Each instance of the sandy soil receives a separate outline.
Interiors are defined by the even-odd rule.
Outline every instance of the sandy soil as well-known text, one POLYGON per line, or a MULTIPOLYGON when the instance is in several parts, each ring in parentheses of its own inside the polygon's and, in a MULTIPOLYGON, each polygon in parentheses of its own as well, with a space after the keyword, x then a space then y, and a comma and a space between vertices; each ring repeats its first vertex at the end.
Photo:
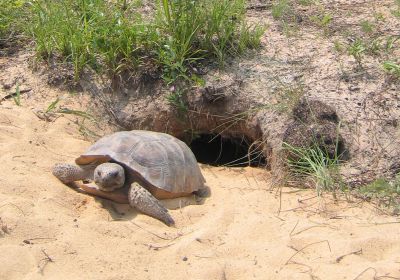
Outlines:
POLYGON ((202 170, 213 195, 198 205, 193 198, 179 199, 165 202, 177 224, 176 228, 169 228, 158 221, 126 207, 78 193, 59 182, 51 174, 50 169, 53 164, 60 161, 71 161, 91 143, 82 139, 77 126, 66 117, 61 117, 51 123, 40 120, 29 109, 16 106, 9 100, 0 106, 0 154, 2 165, 0 172, 0 279, 160 279, 294 279, 371 279, 375 276, 400 277, 400 236, 399 219, 379 214, 371 205, 341 200, 335 204, 329 197, 319 199, 312 190, 282 189, 282 196, 278 190, 270 190, 269 172, 259 169, 226 169, 202 166, 202 170))

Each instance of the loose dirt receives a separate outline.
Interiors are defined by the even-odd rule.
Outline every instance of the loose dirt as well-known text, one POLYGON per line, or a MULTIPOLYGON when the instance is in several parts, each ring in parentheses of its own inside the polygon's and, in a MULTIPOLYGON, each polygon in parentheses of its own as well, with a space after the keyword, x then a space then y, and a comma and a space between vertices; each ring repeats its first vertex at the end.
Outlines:
POLYGON ((176 228, 171 228, 124 205, 120 205, 78 193, 59 182, 50 172, 52 165, 57 162, 70 161, 92 143, 83 139, 78 127, 69 116, 58 117, 54 122, 47 122, 40 119, 28 108, 16 106, 12 101, 5 101, 0 108, 0 154, 2 165, 0 172, 0 261, 0 279, 157 279, 161 276, 166 279, 298 279, 356 279, 369 279, 380 276, 400 277, 400 236, 399 219, 382 215, 372 205, 355 201, 349 202, 341 198, 335 202, 330 196, 316 197, 315 191, 290 188, 271 189, 269 172, 262 169, 250 168, 221 168, 202 165, 202 169, 212 193, 202 204, 197 204, 193 197, 164 201, 177 223, 176 228))

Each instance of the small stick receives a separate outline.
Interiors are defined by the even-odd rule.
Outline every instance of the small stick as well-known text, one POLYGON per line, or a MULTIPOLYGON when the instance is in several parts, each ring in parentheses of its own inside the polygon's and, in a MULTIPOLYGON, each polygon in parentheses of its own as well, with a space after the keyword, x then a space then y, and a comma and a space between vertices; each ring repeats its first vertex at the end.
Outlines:
POLYGON ((44 249, 41 249, 41 251, 45 256, 45 258, 41 259, 38 265, 39 271, 42 275, 43 273, 43 271, 46 266, 49 262, 54 262, 54 261, 47 253, 44 249), (41 263, 43 260, 44 262, 44 263, 42 266, 41 263))
POLYGON ((292 234, 296 228, 299 222, 299 221, 298 219, 295 225, 291 231, 289 235, 292 236, 292 234))
POLYGON ((299 250, 289 258, 285 264, 286 265, 288 265, 292 258, 294 258, 297 254, 301 252, 305 249, 313 245, 325 242, 327 242, 329 249, 330 253, 331 252, 331 248, 328 240, 324 240, 322 241, 314 242, 309 244, 305 246, 299 250))
POLYGON ((369 267, 365 269, 354 278, 352 279, 355 280, 357 279, 361 276, 367 271, 372 269, 375 273, 373 279, 376 279, 377 272, 375 268, 371 267, 369 267))
POLYGON ((361 250, 351 252, 347 254, 340 256, 337 258, 336 259, 336 263, 338 263, 342 261, 344 257, 354 254, 354 255, 358 255, 362 254, 362 249, 359 249, 361 250))
POLYGON ((149 251, 151 249, 158 251, 160 249, 166 248, 171 246, 175 244, 176 243, 170 243, 166 245, 162 246, 155 245, 149 244, 142 243, 144 244, 142 245, 148 246, 149 251))
POLYGON ((147 232, 148 233, 152 234, 152 235, 164 240, 174 240, 179 237, 182 235, 180 235, 176 236, 178 237, 172 238, 168 237, 168 238, 161 236, 148 230, 144 228, 132 221, 128 221, 131 223, 143 230, 147 232))

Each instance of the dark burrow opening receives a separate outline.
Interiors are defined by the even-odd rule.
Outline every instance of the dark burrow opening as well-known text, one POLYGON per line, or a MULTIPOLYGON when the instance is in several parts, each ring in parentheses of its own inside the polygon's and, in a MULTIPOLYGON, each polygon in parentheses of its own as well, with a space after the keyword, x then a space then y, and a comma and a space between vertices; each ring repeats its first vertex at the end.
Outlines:
POLYGON ((201 134, 191 141, 190 145, 189 145, 195 156, 198 162, 215 166, 241 167, 250 166, 266 166, 266 159, 262 151, 261 143, 255 143, 246 137, 227 137, 216 134, 201 134))

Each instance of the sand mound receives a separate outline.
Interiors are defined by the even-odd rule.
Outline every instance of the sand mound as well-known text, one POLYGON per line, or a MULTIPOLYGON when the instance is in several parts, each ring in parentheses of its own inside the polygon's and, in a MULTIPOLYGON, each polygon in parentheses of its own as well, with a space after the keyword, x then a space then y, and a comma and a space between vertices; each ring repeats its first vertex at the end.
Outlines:
POLYGON ((10 100, 0 106, 0 154, 2 165, 0 172, 0 263, 0 279, 160 279, 307 279, 356 279, 371 279, 375 276, 400 277, 400 231, 398 219, 381 215, 371 205, 341 201, 335 203, 328 197, 319 199, 312 190, 283 189, 281 195, 278 190, 270 190, 269 173, 263 170, 250 168, 230 169, 202 166, 202 170, 212 191, 212 196, 199 205, 192 198, 178 199, 165 202, 177 224, 176 228, 169 228, 160 222, 121 205, 80 194, 62 184, 51 175, 50 168, 55 162, 70 161, 90 144, 79 135, 77 126, 66 118, 62 117, 51 123, 40 120, 28 109, 16 106, 10 100))

